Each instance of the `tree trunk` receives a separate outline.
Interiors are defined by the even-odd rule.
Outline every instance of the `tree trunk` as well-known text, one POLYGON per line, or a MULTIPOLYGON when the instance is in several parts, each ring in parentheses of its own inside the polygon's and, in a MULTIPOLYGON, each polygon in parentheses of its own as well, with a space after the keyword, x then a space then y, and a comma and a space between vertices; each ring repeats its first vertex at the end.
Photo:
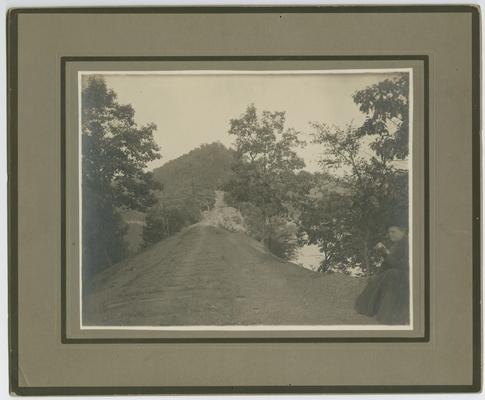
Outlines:
POLYGON ((104 252, 105 258, 109 267, 113 266, 112 265, 112 262, 110 258, 106 249, 104 249, 104 252))
POLYGON ((363 238, 363 260, 366 271, 370 274, 374 273, 373 267, 370 262, 369 257, 368 239, 369 233, 367 229, 366 228, 365 234, 363 238))
POLYGON ((365 269, 371 273, 372 273, 371 268, 369 261, 368 252, 368 248, 367 241, 364 241, 363 246, 363 258, 365 269))
POLYGON ((263 223, 262 230, 262 238, 264 244, 266 241, 267 219, 266 212, 264 211, 262 211, 262 219, 263 223))

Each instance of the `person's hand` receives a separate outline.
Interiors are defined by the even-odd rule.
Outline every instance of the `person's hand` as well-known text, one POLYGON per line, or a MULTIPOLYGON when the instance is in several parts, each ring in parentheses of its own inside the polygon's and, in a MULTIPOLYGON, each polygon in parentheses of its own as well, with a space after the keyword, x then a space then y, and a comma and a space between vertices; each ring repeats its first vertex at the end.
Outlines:
POLYGON ((388 253, 388 251, 384 244, 380 242, 375 246, 375 250, 386 254, 388 253))

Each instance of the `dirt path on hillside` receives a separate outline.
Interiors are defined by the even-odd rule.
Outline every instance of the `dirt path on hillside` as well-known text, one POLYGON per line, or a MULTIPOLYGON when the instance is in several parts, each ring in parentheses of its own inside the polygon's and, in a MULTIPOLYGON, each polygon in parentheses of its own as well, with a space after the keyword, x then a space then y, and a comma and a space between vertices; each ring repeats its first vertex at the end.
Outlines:
POLYGON ((338 274, 319 274, 280 260, 268 253, 260 243, 242 233, 233 233, 213 226, 195 225, 180 233, 151 247, 139 255, 109 268, 97 276, 93 290, 84 303, 84 324, 89 325, 227 325, 363 324, 376 323, 373 319, 357 315, 353 309, 353 302, 365 284, 365 280, 338 274))

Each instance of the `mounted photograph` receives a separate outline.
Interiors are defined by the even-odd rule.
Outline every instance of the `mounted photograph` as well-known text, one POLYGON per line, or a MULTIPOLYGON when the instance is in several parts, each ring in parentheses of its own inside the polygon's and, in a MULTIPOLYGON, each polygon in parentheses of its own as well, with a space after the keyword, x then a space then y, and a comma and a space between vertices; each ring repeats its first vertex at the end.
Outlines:
POLYGON ((412 69, 391 69, 263 71, 218 70, 152 71, 78 71, 79 121, 80 283, 81 329, 274 330, 374 330, 413 329, 412 244, 412 69))
POLYGON ((202 395, 479 393, 482 389, 482 336, 481 83, 481 11, 477 5, 277 5, 164 6, 13 8, 7 14, 8 289, 9 393, 16 396, 202 395))

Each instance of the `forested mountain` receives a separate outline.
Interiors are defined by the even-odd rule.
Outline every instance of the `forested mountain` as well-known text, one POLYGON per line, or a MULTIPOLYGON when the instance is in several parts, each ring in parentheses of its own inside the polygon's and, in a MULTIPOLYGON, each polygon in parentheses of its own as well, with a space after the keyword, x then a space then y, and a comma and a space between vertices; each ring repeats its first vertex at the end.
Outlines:
POLYGON ((227 148, 219 142, 204 144, 154 170, 153 175, 154 180, 160 184, 161 190, 156 192, 157 204, 145 213, 138 213, 130 210, 123 213, 123 219, 128 225, 126 238, 131 253, 137 252, 141 246, 152 244, 179 231, 183 227, 199 221, 201 217, 201 212, 209 209, 213 206, 215 199, 215 190, 219 189, 232 175, 231 167, 234 157, 234 151, 227 148))
POLYGON ((234 151, 228 149, 218 141, 210 144, 204 144, 154 170, 154 179, 162 184, 162 190, 161 195, 167 207, 175 207, 180 205, 183 201, 197 199, 204 209, 214 203, 214 191, 217 189, 229 179, 231 172, 231 166, 234 156, 234 151))

